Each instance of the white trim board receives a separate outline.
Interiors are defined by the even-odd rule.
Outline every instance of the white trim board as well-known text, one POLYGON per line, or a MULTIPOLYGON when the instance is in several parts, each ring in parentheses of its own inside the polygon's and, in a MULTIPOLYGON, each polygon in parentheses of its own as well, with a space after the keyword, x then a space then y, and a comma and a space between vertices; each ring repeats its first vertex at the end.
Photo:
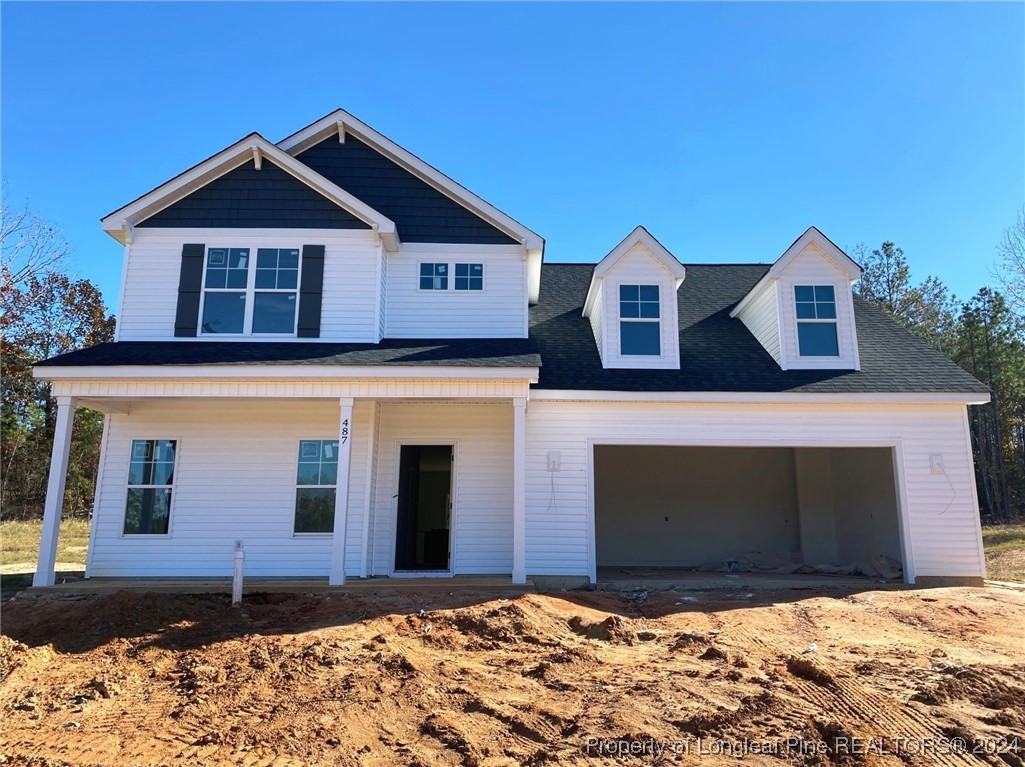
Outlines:
POLYGON ((832 404, 987 404, 990 400, 989 393, 957 392, 891 392, 849 393, 776 392, 645 392, 598 391, 592 390, 555 390, 531 389, 530 399, 541 401, 575 401, 694 403, 805 404, 815 403, 832 404))
POLYGON ((290 379, 302 384, 310 379, 327 379, 345 381, 355 379, 379 381, 391 379, 418 379, 505 380, 512 379, 537 380, 539 368, 533 367, 421 366, 414 366, 272 365, 163 365, 155 366, 135 365, 113 366, 54 366, 36 365, 33 369, 33 377, 47 380, 56 380, 197 379, 218 379, 222 380, 259 379, 271 380, 290 379))

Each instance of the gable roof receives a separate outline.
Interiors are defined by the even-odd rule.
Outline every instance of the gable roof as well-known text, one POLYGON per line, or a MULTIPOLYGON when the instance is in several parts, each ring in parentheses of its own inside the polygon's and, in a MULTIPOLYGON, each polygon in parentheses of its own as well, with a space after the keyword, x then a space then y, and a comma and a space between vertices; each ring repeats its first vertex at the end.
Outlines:
POLYGON ((296 157, 331 137, 338 141, 343 141, 352 136, 481 218, 523 246, 528 262, 528 291, 531 302, 536 302, 540 284, 540 276, 545 240, 540 236, 374 129, 344 110, 338 109, 278 142, 278 147, 296 157))
POLYGON ((250 161, 256 164, 267 158, 277 167, 294 177, 371 227, 380 236, 388 250, 396 250, 399 243, 395 223, 362 201, 298 161, 258 134, 253 133, 126 205, 105 216, 101 221, 104 230, 124 245, 130 240, 132 228, 136 225, 227 173, 250 161))
POLYGON ((862 271, 861 267, 819 230, 812 225, 799 237, 788 248, 771 266, 764 275, 738 303, 731 313, 731 317, 736 317, 745 307, 751 301, 760 294, 763 288, 772 281, 778 279, 786 269, 810 244, 814 244, 820 248, 829 260, 845 273, 852 284, 861 278, 862 271))
POLYGON ((583 308, 583 316, 589 317, 600 285, 608 271, 622 258, 636 246, 640 245, 650 252, 653 258, 674 277, 677 290, 686 276, 686 268, 643 226, 639 225, 598 263, 594 266, 591 280, 583 308))
POLYGON ((681 366, 677 369, 603 369, 590 323, 582 314, 594 264, 545 264, 540 302, 529 310, 530 337, 537 341, 543 363, 536 389, 644 392, 820 393, 825 394, 912 393, 988 393, 987 387, 872 305, 855 296, 854 306, 861 361, 861 370, 782 370, 740 320, 730 317, 731 310, 770 270, 765 264, 687 265, 687 278, 677 293, 681 366))

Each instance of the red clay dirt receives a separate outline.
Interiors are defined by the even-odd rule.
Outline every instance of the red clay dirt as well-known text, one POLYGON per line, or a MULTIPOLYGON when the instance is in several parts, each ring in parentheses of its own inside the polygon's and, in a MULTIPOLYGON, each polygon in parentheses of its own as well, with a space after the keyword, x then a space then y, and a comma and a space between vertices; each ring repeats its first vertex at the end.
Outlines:
POLYGON ((1025 592, 1001 589, 868 590, 859 591, 664 592, 638 596, 585 592, 504 597, 482 593, 255 594, 233 609, 225 596, 121 593, 86 597, 21 597, 3 606, 0 646, 0 765, 533 765, 663 764, 744 765, 1025 765, 1025 592))

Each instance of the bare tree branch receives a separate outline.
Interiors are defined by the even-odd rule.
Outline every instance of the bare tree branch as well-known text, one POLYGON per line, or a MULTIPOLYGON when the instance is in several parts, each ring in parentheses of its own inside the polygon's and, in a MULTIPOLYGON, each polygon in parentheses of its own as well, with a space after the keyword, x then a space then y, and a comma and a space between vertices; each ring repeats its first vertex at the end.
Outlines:
POLYGON ((14 210, 9 203, 5 182, 0 207, 0 294, 6 294, 15 289, 22 289, 53 271, 63 264, 71 253, 71 248, 62 231, 25 207, 14 210))
POLYGON ((997 246, 997 252, 1000 260, 996 270, 996 277, 1008 303, 1019 315, 1025 314, 1025 206, 1018 212, 1016 224, 1006 230, 1003 238, 997 246))

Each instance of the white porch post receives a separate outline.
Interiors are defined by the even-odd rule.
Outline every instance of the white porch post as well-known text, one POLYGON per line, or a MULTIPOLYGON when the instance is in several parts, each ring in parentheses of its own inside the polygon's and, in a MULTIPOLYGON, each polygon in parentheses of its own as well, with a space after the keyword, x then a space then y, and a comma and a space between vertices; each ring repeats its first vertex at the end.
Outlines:
POLYGON ((346 535, 350 473, 350 461, 353 427, 352 421, 354 400, 350 397, 344 397, 339 399, 340 409, 339 438, 335 509, 331 561, 329 573, 329 585, 343 585, 345 581, 345 561, 346 535))
POLYGON ((513 398, 513 560, 512 583, 517 584, 526 584, 525 547, 525 522, 526 450, 526 398, 513 398))
POLYGON ((33 587, 52 586, 55 582, 55 568, 59 528, 62 512, 68 460, 76 402, 74 397, 57 397, 57 414, 42 527, 42 534, 36 571, 33 580, 33 587))

